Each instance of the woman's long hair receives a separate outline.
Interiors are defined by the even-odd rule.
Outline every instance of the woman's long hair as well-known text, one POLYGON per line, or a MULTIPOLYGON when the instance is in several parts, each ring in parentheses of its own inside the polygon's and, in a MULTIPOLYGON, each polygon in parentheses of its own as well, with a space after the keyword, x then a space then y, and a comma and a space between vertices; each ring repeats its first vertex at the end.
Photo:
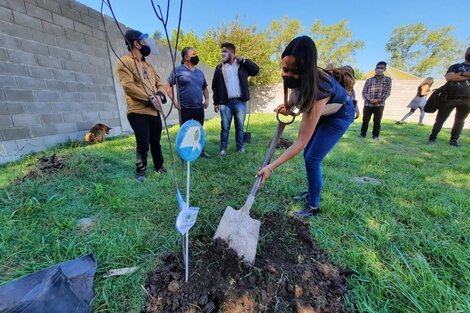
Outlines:
POLYGON ((423 82, 417 87, 421 87, 427 84, 427 85, 431 86, 433 83, 434 82, 433 77, 427 77, 427 78, 423 80, 423 82))
MULTIPOLYGON (((317 50, 314 42, 309 36, 301 36, 293 39, 287 46, 283 52, 281 57, 294 56, 296 60, 296 64, 300 80, 300 86, 297 90, 297 94, 298 96, 295 103, 290 102, 286 103, 286 108, 289 110, 295 105, 300 111, 308 113, 312 110, 314 102, 319 92, 320 78, 330 79, 323 71, 319 71, 317 67, 317 50)), ((284 84, 284 88, 286 91, 286 87, 284 84)))

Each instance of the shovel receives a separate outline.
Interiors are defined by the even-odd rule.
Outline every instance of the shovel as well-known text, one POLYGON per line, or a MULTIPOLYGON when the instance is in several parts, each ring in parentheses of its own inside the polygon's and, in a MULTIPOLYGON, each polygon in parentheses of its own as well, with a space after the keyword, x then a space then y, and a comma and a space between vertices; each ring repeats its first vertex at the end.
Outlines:
MULTIPOLYGON (((229 206, 227 207, 217 228, 214 239, 220 238, 228 243, 228 246, 237 252, 238 256, 244 259, 253 265, 255 261, 260 225, 260 221, 252 218, 248 215, 254 202, 256 194, 260 185, 262 177, 257 177, 249 195, 244 205, 240 210, 236 210, 229 206)), ((261 167, 268 165, 272 157, 277 144, 286 125, 294 122, 287 123, 279 122, 274 136, 261 167)))

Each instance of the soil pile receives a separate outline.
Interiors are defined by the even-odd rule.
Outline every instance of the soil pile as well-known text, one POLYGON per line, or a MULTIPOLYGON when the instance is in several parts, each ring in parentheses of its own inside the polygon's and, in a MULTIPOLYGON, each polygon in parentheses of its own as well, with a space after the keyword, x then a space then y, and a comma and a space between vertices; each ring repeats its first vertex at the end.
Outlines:
POLYGON ((277 144, 276 148, 280 148, 285 149, 289 148, 293 143, 291 140, 281 137, 279 140, 278 144, 277 144))
POLYGON ((343 302, 348 290, 345 279, 353 272, 341 269, 329 262, 327 255, 319 249, 308 231, 308 224, 300 220, 275 213, 265 215, 261 225, 258 253, 255 265, 249 264, 239 259, 235 251, 229 248, 220 240, 213 242, 210 238, 193 240, 191 244, 192 254, 190 261, 190 279, 188 283, 184 283, 184 262, 182 257, 171 254, 163 257, 164 265, 152 273, 146 286, 148 294, 148 303, 143 312, 183 312, 187 313, 210 312, 240 313, 245 312, 350 312, 343 302))
POLYGON ((31 170, 27 175, 22 178, 23 180, 25 179, 36 178, 56 172, 64 168, 66 159, 64 157, 55 154, 48 156, 38 157, 38 163, 31 170))

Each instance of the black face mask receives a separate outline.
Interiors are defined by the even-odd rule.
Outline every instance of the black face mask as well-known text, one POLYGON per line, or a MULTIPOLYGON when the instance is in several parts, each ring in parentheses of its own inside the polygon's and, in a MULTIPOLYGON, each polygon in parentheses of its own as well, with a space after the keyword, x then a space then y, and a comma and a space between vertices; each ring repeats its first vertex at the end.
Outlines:
POLYGON ((144 57, 148 56, 151 52, 151 51, 150 47, 146 45, 142 45, 140 49, 139 50, 143 57, 144 57))
POLYGON ((199 58, 196 54, 196 56, 191 57, 190 61, 193 65, 197 65, 199 62, 199 58))
POLYGON ((465 58, 466 61, 470 63, 470 55, 466 55, 465 58))
POLYGON ((287 88, 292 89, 299 88, 300 86, 300 79, 297 79, 291 76, 285 76, 287 77, 283 77, 283 79, 284 83, 287 88))

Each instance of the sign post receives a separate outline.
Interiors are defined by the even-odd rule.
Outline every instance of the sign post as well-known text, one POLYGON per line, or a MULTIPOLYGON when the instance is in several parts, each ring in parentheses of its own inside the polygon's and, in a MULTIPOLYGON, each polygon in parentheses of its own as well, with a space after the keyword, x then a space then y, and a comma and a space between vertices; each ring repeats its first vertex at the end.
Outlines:
POLYGON ((196 160, 200 155, 204 146, 204 131, 202 125, 198 122, 194 120, 189 120, 183 124, 178 133, 176 139, 176 144, 177 150, 181 158, 186 161, 187 167, 186 194, 186 203, 183 199, 178 189, 177 188, 176 195, 180 210, 176 222, 176 229, 183 235, 185 235, 185 280, 187 283, 189 276, 189 231, 196 221, 199 208, 189 206, 190 184, 190 162, 196 160))

